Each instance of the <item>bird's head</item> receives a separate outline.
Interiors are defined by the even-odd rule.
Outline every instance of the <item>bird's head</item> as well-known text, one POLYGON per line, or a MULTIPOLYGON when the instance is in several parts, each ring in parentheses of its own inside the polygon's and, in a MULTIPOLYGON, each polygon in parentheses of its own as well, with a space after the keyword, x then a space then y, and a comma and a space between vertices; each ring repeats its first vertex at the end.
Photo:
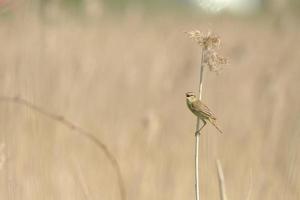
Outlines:
POLYGON ((195 101, 196 100, 196 96, 194 92, 187 92, 186 95, 186 99, 190 101, 195 101))

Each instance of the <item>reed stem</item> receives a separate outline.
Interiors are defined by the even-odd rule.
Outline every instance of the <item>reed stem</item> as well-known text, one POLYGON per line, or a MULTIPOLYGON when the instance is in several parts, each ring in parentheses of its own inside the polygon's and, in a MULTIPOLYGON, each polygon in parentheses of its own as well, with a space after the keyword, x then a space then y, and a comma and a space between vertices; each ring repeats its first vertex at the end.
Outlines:
MULTIPOLYGON (((198 116, 196 126, 196 131, 195 138, 196 136, 195 153, 195 186, 196 196, 196 200, 200 200, 200 187, 199 168, 199 155, 200 137, 200 131, 199 133, 200 125, 200 119, 198 116)), ((198 97, 200 101, 202 97, 203 79, 203 74, 204 68, 203 61, 205 48, 202 48, 202 54, 200 70, 200 77, 198 91, 198 97)))

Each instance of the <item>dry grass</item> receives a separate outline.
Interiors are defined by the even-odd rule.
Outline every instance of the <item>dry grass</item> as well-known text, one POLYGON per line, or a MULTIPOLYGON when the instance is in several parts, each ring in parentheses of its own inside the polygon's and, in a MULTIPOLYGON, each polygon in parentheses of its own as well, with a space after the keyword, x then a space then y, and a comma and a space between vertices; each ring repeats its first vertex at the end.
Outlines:
MULTIPOLYGON (((202 29, 213 28, 222 38, 225 46, 223 54, 231 58, 230 65, 217 79, 211 72, 205 75, 205 90, 203 98, 218 116, 224 135, 216 134, 213 128, 206 128, 201 143, 201 186, 203 199, 219 199, 218 182, 215 166, 215 158, 221 158, 224 169, 228 199, 242 199, 248 194, 249 176, 253 176, 252 199, 288 199, 295 200, 300 198, 300 176, 297 170, 300 166, 299 147, 300 115, 300 68, 299 29, 291 20, 282 31, 275 28, 271 21, 255 22, 225 18, 220 22, 213 19, 209 21, 180 19, 175 17, 156 18, 152 21, 143 19, 140 15, 134 14, 121 21, 104 18, 96 23, 86 24, 76 23, 66 19, 43 26, 36 17, 26 15, 11 21, 0 21, 0 96, 20 96, 52 112, 62 115, 92 132, 115 153, 125 180, 128 199, 158 200, 173 199, 194 199, 193 159, 194 141, 194 119, 186 108, 184 93, 198 83, 199 47, 184 36, 184 31, 196 28, 202 29)), ((119 199, 120 195, 115 172, 105 156, 96 146, 75 134, 69 129, 44 117, 28 108, 5 103, 0 103, 0 140, 1 146, 0 199, 66 199, 119 199)))

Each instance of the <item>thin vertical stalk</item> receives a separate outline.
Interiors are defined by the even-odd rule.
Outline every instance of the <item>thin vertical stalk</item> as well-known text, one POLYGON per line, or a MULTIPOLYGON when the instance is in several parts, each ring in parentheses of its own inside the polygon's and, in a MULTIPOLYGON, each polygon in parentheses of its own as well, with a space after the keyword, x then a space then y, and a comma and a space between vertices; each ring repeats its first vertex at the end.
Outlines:
POLYGON ((253 189, 253 171, 251 167, 249 181, 249 186, 247 195, 245 199, 246 200, 251 200, 252 193, 253 189))
MULTIPOLYGON (((199 147, 200 139, 200 135, 198 132, 195 137, 196 137, 195 154, 195 186, 196 196, 196 200, 200 200, 200 196, 199 179, 199 147)), ((198 125, 199 120, 197 120, 197 130, 199 129, 199 125, 198 125)))
MULTIPOLYGON (((196 200, 200 200, 200 187, 199 170, 199 155, 200 137, 200 131, 199 133, 200 125, 200 119, 201 118, 197 117, 196 131, 195 138, 196 136, 195 153, 195 186, 196 196, 196 200)), ((202 54, 200 70, 200 76, 198 92, 198 97, 200 101, 202 97, 203 78, 203 74, 204 68, 203 61, 205 48, 202 48, 202 54)))
POLYGON ((224 176, 222 166, 220 160, 216 160, 217 169, 218 173, 219 184, 220 192, 220 196, 221 200, 227 200, 226 188, 224 176))

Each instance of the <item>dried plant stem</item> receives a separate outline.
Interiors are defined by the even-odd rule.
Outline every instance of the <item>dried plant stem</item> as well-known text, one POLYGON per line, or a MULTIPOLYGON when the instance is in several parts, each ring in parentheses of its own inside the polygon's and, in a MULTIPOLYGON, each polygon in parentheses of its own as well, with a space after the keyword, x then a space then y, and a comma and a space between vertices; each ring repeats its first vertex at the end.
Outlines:
POLYGON ((116 172, 118 184, 120 191, 120 195, 122 200, 126 200, 126 193, 125 186, 123 178, 118 161, 117 160, 113 154, 104 143, 100 140, 92 133, 77 125, 60 115, 55 114, 48 111, 24 99, 17 96, 15 97, 0 96, 0 102, 4 102, 13 103, 19 105, 24 106, 32 110, 53 120, 65 126, 78 133, 93 143, 100 149, 101 149, 104 154, 107 158, 116 172))
MULTIPOLYGON (((200 193, 199 182, 200 184, 199 179, 199 148, 200 138, 200 134, 196 134, 196 139, 195 156, 195 186, 196 196, 196 200, 199 200, 200 198, 200 193)), ((199 118, 197 121, 197 131, 199 126, 198 124, 199 120, 199 118)))
POLYGON ((250 200, 252 195, 253 187, 253 171, 251 167, 249 181, 249 186, 247 195, 245 199, 246 200, 250 200))
MULTIPOLYGON (((195 138, 196 136, 195 153, 195 186, 196 196, 196 200, 200 200, 200 188, 199 169, 199 155, 200 137, 200 131, 199 133, 200 125, 200 119, 198 116, 197 121, 196 127, 196 131, 195 138)), ((202 97, 203 79, 203 75, 204 67, 203 60, 205 48, 202 48, 202 54, 200 70, 200 77, 198 91, 198 97, 200 101, 202 97)))
POLYGON ((217 169, 218 173, 219 186, 220 190, 220 196, 221 200, 227 200, 226 189, 225 185, 225 181, 222 167, 220 160, 216 160, 217 169))

